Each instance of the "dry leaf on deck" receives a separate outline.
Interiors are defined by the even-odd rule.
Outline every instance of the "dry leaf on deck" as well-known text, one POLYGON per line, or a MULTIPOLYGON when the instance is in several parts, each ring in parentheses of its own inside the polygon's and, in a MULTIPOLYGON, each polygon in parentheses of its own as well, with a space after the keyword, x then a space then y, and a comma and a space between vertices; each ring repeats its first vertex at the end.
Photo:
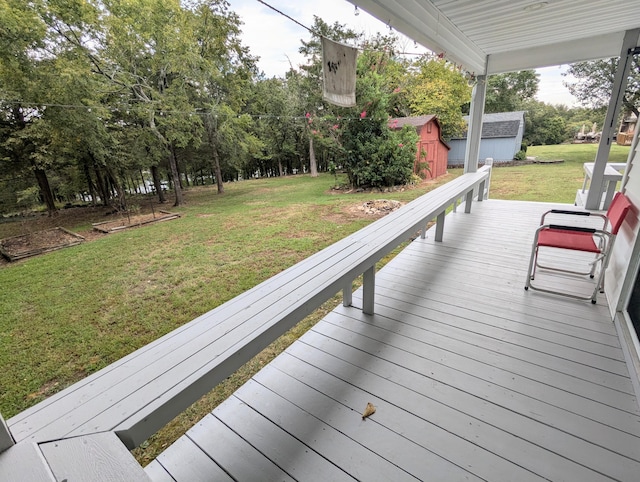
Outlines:
POLYGON ((362 416, 363 421, 364 420, 368 417, 374 413, 375 413, 376 409, 374 405, 373 404, 369 402, 366 407, 364 412, 362 416))

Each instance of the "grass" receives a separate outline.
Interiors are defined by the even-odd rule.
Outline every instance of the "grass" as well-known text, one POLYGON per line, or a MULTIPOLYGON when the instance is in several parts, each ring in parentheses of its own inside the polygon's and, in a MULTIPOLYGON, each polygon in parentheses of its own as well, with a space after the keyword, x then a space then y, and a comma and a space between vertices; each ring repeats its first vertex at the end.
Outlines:
MULTIPOLYGON (((180 219, 98 237, 92 242, 0 267, 0 412, 7 418, 230 299, 271 276, 366 225, 370 220, 352 214, 348 208, 371 199, 386 198, 409 201, 438 185, 426 183, 416 189, 384 194, 336 194, 328 191, 335 179, 325 174, 316 179, 304 176, 247 181, 225 185, 226 193, 218 197, 211 187, 187 189, 185 207, 169 209, 182 214, 180 219)), ((583 179, 582 164, 595 158, 596 145, 530 147, 528 154, 544 159, 565 159, 562 164, 538 164, 497 168, 492 172, 491 198, 572 202, 583 179)), ((341 299, 336 296, 278 340, 133 452, 144 465, 156 455, 334 307, 341 299)), ((0 224, 0 239, 54 223, 76 232, 88 231, 98 212, 80 209, 64 223, 65 217, 0 224)), ((613 145, 610 161, 625 162, 629 149, 613 145)), ((462 169, 455 169, 440 184, 462 173, 462 169)), ((135 201, 143 208, 151 201, 141 199, 135 201)))
MULTIPOLYGON (((387 198, 409 201, 460 173, 456 173, 436 183, 425 183, 418 188, 390 193, 335 194, 329 191, 335 180, 327 174, 316 179, 305 176, 258 180, 227 184, 225 195, 217 196, 211 187, 190 189, 186 193, 187 205, 170 210, 182 213, 180 219, 101 236, 88 243, 0 267, 0 412, 7 418, 245 291, 264 280, 364 226, 372 220, 351 213, 348 208, 370 199, 387 198)), ((149 460, 193 421, 229 395, 237 386, 339 302, 337 297, 277 342, 141 448, 135 453, 142 462, 149 460)), ((92 220, 81 210, 72 210, 53 220, 39 217, 34 220, 0 224, 0 238, 36 230, 33 225, 60 224, 74 232, 90 230, 92 220)), ((135 200, 143 207, 149 200, 135 200)))
MULTIPOLYGON (((555 146, 533 146, 528 148, 527 155, 536 157, 540 160, 563 160, 563 163, 534 164, 494 169, 492 175, 490 197, 500 199, 556 202, 574 204, 576 192, 582 186, 584 178, 583 163, 594 161, 598 145, 592 144, 568 144, 555 146)), ((626 162, 629 151, 629 147, 613 145, 609 157, 609 162, 626 162)))

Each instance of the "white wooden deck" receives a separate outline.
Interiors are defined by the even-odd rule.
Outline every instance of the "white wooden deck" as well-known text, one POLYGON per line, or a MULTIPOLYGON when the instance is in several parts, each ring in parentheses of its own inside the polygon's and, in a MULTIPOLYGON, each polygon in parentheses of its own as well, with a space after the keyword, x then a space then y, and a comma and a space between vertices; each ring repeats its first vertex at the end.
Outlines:
MULTIPOLYGON (((601 294, 597 304, 523 290, 531 241, 541 213, 552 205, 492 200, 475 204, 471 214, 454 213, 447 216, 443 242, 436 244, 430 231, 425 240, 417 239, 376 275, 375 315, 367 315, 357 308, 339 306, 145 469, 154 480, 431 480, 566 480, 571 481, 638 480, 640 476, 640 413, 615 329, 601 294), (368 401, 378 410, 365 421, 360 416, 368 401)), ((361 304, 361 293, 354 293, 354 306, 361 304)))

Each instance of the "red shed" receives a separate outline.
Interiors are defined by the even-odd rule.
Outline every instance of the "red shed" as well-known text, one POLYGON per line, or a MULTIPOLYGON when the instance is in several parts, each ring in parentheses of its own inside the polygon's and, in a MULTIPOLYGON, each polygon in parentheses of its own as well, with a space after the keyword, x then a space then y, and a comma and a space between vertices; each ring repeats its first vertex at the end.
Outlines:
POLYGON ((417 153, 414 168, 415 173, 426 179, 434 179, 447 173, 447 159, 450 148, 444 141, 441 136, 441 128, 438 120, 435 115, 426 115, 424 116, 395 118, 389 120, 389 127, 392 129, 400 129, 406 125, 415 127, 420 138, 417 145, 417 153), (429 169, 422 169, 422 173, 420 173, 420 163, 428 163, 429 169))

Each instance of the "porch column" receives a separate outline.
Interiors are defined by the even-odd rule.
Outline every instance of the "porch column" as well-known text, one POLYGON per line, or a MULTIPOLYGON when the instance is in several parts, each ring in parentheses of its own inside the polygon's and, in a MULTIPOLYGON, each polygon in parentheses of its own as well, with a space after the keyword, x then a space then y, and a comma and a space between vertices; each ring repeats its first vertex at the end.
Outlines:
POLYGON ((610 152, 612 136, 617 132, 617 123, 623 96, 626 88, 634 48, 637 46, 640 29, 626 30, 612 89, 612 93, 608 107, 596 156, 590 185, 585 204, 585 210, 599 210, 604 186, 603 187, 604 173, 610 152))
POLYGON ((469 173, 476 172, 478 167, 479 151, 481 138, 482 124, 486 93, 486 75, 481 75, 476 78, 477 82, 473 88, 472 95, 467 136, 467 140, 465 150, 465 156, 464 173, 469 173))

